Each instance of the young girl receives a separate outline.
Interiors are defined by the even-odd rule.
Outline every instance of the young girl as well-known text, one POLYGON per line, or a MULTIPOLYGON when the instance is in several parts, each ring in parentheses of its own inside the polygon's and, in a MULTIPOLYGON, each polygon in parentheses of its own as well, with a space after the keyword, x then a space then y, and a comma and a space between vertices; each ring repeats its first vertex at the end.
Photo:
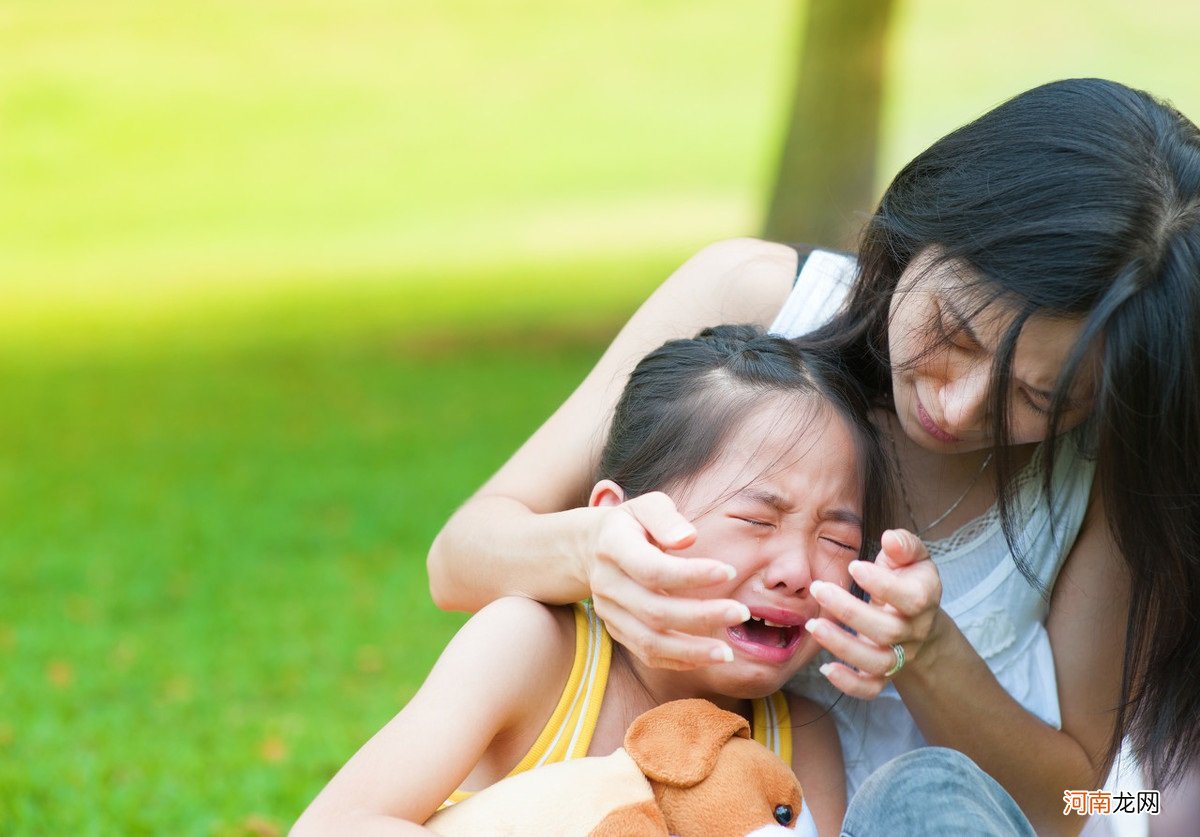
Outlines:
MULTIPOLYGON (((421 824, 442 805, 538 764, 615 751, 635 717, 668 700, 700 697, 748 718, 756 738, 790 761, 805 793, 801 825, 836 834, 845 809, 843 769, 836 731, 821 707, 778 691, 819 649, 805 626, 821 615, 811 589, 820 582, 849 587, 848 564, 868 554, 868 540, 883 507, 885 461, 861 393, 833 360, 747 326, 723 326, 704 331, 695 339, 670 341, 644 358, 633 372, 616 409, 588 506, 620 508, 627 499, 669 489, 696 530, 690 544, 675 553, 717 555, 732 568, 715 582, 686 595, 732 599, 738 625, 715 632, 721 664, 696 670, 672 671, 650 668, 612 642, 588 604, 550 607, 522 598, 502 598, 476 613, 454 638, 413 700, 334 777, 297 823, 298 831, 421 833, 421 824)), ((888 534, 883 548, 895 548, 898 535, 888 534)))

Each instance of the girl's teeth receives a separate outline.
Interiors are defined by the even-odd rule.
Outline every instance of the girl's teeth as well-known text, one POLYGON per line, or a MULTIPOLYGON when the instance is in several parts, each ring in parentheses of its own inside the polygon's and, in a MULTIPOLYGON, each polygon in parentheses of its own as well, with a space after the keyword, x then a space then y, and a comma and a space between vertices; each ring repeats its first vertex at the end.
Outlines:
POLYGON ((786 628, 793 627, 790 625, 777 623, 761 618, 752 616, 750 621, 758 622, 764 624, 765 626, 777 628, 786 628))

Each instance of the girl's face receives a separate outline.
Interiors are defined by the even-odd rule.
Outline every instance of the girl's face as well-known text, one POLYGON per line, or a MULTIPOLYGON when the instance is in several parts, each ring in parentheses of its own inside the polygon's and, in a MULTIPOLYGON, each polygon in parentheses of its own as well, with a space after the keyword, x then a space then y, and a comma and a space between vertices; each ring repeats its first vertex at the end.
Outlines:
POLYGON ((692 546, 675 554, 703 556, 728 562, 737 572, 731 581, 678 594, 698 598, 730 598, 745 604, 753 617, 747 622, 713 634, 733 647, 734 662, 694 672, 716 694, 742 698, 764 696, 777 690, 819 651, 818 645, 803 626, 821 611, 810 590, 814 579, 849 587, 848 563, 858 555, 862 539, 862 490, 853 433, 831 408, 812 397, 778 399, 763 406, 731 434, 717 459, 693 481, 684 495, 676 498, 682 513, 694 523, 698 534, 692 546))
MULTIPOLYGON (((964 275, 951 264, 932 267, 935 251, 929 247, 915 258, 901 276, 891 303, 888 336, 895 410, 905 434, 922 447, 939 453, 963 453, 990 447, 993 443, 989 402, 994 354, 1016 313, 1001 301, 994 302, 975 317, 973 307, 963 301, 964 275)), ((1009 431, 1013 445, 1042 441, 1048 435, 1051 393, 1082 328, 1082 320, 1034 315, 1028 319, 1018 339, 1012 363, 1009 394, 1009 431)), ((1065 431, 1084 422, 1091 408, 1093 385, 1088 375, 1079 375, 1069 399, 1061 429, 1065 431)))

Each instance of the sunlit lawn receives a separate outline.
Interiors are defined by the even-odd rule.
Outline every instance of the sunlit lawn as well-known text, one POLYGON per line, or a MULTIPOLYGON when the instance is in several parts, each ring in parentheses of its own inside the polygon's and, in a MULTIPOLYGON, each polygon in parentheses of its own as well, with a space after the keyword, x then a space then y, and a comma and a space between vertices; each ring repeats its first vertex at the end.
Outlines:
MULTIPOLYGON (((772 167, 802 2, 417 2, 386 0, 176 0, 11 0, 0 16, 0 833, 274 833, 283 830, 348 753, 404 703, 461 617, 437 613, 428 600, 423 556, 444 518, 569 391, 632 306, 692 249, 713 238, 753 232, 772 167)), ((990 4, 913 0, 897 3, 881 170, 885 175, 931 139, 1021 88, 1062 75, 1109 75, 1167 94, 1194 117, 1200 115, 1200 72, 1194 47, 1200 4, 1174 0, 1144 10, 1122 1, 990 4)))
POLYGON ((4 368, 0 430, 7 453, 0 475, 0 556, 0 683, 0 831, 7 833, 210 833, 285 826, 343 759, 408 698, 460 617, 438 613, 427 598, 424 552, 441 521, 578 379, 596 352, 587 342, 513 335, 505 343, 412 345, 390 340, 344 340, 196 358, 114 360, 48 369, 4 368))

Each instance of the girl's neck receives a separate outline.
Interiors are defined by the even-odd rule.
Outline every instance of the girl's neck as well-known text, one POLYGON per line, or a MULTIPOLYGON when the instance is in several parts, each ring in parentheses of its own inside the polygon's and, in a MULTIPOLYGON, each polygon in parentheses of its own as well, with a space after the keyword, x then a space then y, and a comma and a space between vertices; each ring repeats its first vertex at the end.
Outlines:
POLYGON ((610 667, 609 679, 594 740, 604 739, 599 748, 607 752, 620 746, 625 732, 634 719, 649 709, 674 700, 692 698, 707 699, 723 709, 735 712, 751 721, 751 701, 717 694, 704 687, 696 672, 682 672, 651 668, 642 663, 618 644, 614 644, 610 667))

